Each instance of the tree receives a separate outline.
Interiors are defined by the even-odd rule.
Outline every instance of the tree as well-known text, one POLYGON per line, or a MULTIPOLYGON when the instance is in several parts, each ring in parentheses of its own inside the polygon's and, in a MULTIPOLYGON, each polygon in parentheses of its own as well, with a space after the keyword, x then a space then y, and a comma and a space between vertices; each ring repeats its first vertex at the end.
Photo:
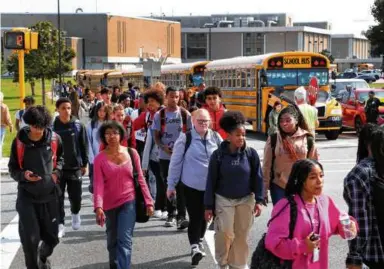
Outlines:
POLYGON ((321 54, 327 57, 332 65, 333 61, 334 63, 334 58, 331 53, 331 52, 325 49, 326 50, 321 51, 321 54))
MULTIPOLYGON (((35 31, 39 33, 39 49, 30 51, 29 53, 25 54, 25 79, 30 82, 34 93, 34 81, 41 78, 42 86, 43 105, 45 105, 46 98, 45 89, 45 80, 50 79, 57 78, 59 74, 58 59, 59 52, 58 29, 53 26, 51 22, 43 21, 30 27, 32 31, 35 31)), ((64 38, 61 38, 61 52, 62 58, 61 63, 61 74, 68 72, 72 70, 72 65, 71 61, 75 57, 75 53, 72 48, 66 48, 64 38)), ((14 73, 17 69, 18 63, 17 55, 12 55, 8 60, 7 67, 8 71, 13 70, 14 73)), ((63 36, 62 31, 60 36, 63 36)))
POLYGON ((369 28, 366 32, 365 35, 371 43, 371 53, 373 57, 377 57, 384 53, 384 1, 380 0, 375 0, 373 5, 371 8, 371 12, 376 21, 377 25, 371 26, 369 28))

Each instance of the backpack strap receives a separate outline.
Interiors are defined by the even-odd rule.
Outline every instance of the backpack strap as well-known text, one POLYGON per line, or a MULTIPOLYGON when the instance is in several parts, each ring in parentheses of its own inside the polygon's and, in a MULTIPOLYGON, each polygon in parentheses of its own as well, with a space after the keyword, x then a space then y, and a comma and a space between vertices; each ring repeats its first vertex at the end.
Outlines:
POLYGON ((185 134, 187 131, 187 110, 185 108, 181 107, 179 107, 180 109, 180 111, 182 119, 182 130, 185 134))
POLYGON ((129 147, 131 146, 131 142, 132 126, 132 120, 128 115, 127 118, 127 122, 128 120, 126 129, 127 133, 127 139, 128 145, 129 147))
POLYGON ((131 159, 132 167, 132 173, 134 181, 136 187, 139 186, 138 178, 138 174, 136 166, 132 148, 128 147, 128 152, 131 159))
POLYGON ((213 130, 212 131, 213 135, 216 142, 218 149, 220 147, 221 143, 218 132, 217 132, 213 130))
POLYGON ((57 166, 57 157, 58 141, 58 135, 54 132, 52 133, 51 142, 52 157, 53 165, 54 170, 57 166))
POLYGON ((309 158, 310 153, 314 145, 314 137, 312 135, 308 134, 307 135, 307 158, 309 158))
POLYGON ((271 167, 270 174, 270 184, 273 181, 274 177, 274 165, 276 156, 275 152, 277 141, 277 133, 275 133, 270 136, 270 141, 272 153, 271 167))
POLYGON ((165 117, 165 108, 162 108, 159 113, 160 115, 160 123, 161 127, 160 134, 162 135, 165 131, 165 127, 166 123, 164 122, 166 122, 165 117))
POLYGON ((23 163, 25 147, 24 143, 23 143, 18 139, 20 138, 16 138, 16 144, 17 156, 18 162, 20 169, 23 169, 23 163))
POLYGON ((191 144, 192 140, 192 135, 191 131, 188 131, 184 134, 186 135, 186 139, 184 151, 183 157, 185 157, 185 155, 187 151, 191 144))

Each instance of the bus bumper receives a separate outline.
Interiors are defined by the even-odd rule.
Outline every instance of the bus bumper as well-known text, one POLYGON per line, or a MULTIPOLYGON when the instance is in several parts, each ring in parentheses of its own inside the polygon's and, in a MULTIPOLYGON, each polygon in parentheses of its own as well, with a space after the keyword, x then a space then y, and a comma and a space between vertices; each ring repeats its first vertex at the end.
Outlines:
POLYGON ((324 131, 336 130, 340 130, 342 126, 342 117, 340 116, 330 116, 330 117, 322 119, 319 119, 319 127, 315 130, 319 132, 324 131))

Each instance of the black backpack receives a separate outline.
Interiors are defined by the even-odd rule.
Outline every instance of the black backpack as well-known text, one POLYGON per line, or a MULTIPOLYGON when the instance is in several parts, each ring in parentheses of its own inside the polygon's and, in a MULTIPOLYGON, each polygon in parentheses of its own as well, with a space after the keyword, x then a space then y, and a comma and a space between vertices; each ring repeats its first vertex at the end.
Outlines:
MULTIPOLYGON (((291 260, 283 260, 276 256, 271 252, 265 248, 265 241, 266 233, 264 233, 257 246, 252 256, 250 269, 291 269, 293 261, 291 260)), ((288 202, 274 217, 269 220, 268 225, 276 218, 289 206, 290 206, 289 238, 292 239, 296 224, 297 218, 297 205, 295 201, 293 196, 289 196, 291 197, 286 197, 288 202)))

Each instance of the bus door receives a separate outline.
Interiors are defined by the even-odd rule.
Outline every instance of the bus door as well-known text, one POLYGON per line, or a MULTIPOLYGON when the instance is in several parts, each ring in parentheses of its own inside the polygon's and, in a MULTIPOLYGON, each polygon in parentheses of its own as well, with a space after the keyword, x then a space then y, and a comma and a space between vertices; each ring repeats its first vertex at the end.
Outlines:
POLYGON ((268 85, 266 73, 264 69, 258 69, 260 70, 256 70, 256 86, 255 84, 257 92, 256 109, 256 130, 259 131, 263 131, 263 127, 265 124, 265 113, 263 113, 263 99, 267 100, 263 95, 262 88, 267 86, 268 85))

